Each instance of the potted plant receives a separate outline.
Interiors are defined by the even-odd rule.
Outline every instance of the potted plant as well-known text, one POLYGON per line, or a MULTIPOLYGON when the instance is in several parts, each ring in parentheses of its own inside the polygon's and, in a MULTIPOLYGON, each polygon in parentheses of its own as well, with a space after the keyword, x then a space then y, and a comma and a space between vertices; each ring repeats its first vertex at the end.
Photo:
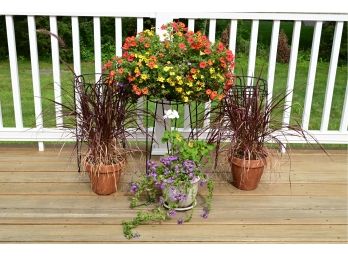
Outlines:
POLYGON ((152 30, 146 30, 131 37, 127 37, 123 45, 123 53, 122 57, 114 57, 104 65, 104 69, 113 73, 117 81, 122 81, 130 84, 129 88, 135 95, 140 96, 146 95, 158 99, 166 99, 170 101, 176 101, 185 103, 197 100, 201 101, 216 100, 221 100, 224 96, 224 92, 230 88, 233 84, 232 75, 232 70, 234 66, 234 57, 231 51, 226 48, 223 43, 218 41, 213 44, 208 40, 207 36, 199 32, 188 31, 183 22, 173 22, 162 26, 165 31, 163 41, 161 41, 159 36, 152 30))
MULTIPOLYGON (((131 192, 135 194, 131 201, 131 207, 133 208, 139 205, 140 200, 145 195, 148 201, 157 203, 156 208, 148 212, 139 211, 134 219, 130 221, 123 222, 123 230, 125 237, 129 239, 139 235, 133 232, 134 227, 147 222, 164 220, 168 218, 176 216, 176 212, 191 210, 196 204, 196 196, 198 191, 198 187, 207 184, 208 192, 202 216, 206 219, 210 210, 213 191, 213 183, 203 171, 205 161, 204 157, 207 157, 213 146, 202 140, 185 140, 180 132, 174 130, 165 132, 162 141, 166 143, 170 144, 170 151, 168 155, 161 158, 159 162, 150 160, 147 165, 149 172, 145 175, 137 182, 131 184, 131 192)), ((178 113, 174 110, 167 110, 163 118, 168 119, 179 118, 178 113)), ((178 218, 177 223, 181 224, 190 220, 192 216, 192 211, 191 214, 178 218)))
POLYGON ((68 105, 63 105, 65 116, 73 118, 73 127, 77 128, 72 130, 76 137, 77 150, 86 146, 86 150, 83 154, 78 150, 78 156, 90 178, 92 190, 97 194, 102 195, 107 195, 116 192, 119 184, 121 173, 123 172, 126 162, 127 154, 133 151, 128 147, 127 138, 141 128, 137 123, 137 116, 141 115, 135 104, 136 99, 126 91, 126 85, 115 80, 112 74, 100 74, 100 79, 95 83, 95 74, 81 76, 75 76, 75 98, 76 104, 68 105), (127 130, 128 127, 135 127, 131 134, 127 130))
POLYGON ((216 161, 219 153, 226 151, 231 168, 234 186, 242 190, 252 190, 258 187, 264 168, 267 163, 267 159, 272 153, 266 145, 270 144, 276 145, 280 148, 285 148, 286 141, 286 136, 296 136, 304 138, 307 143, 309 137, 313 139, 317 142, 309 133, 302 129, 298 122, 294 125, 283 123, 282 118, 279 114, 283 114, 284 106, 285 94, 274 95, 272 101, 267 102, 266 81, 260 78, 246 77, 241 76, 236 79, 238 85, 234 85, 218 107, 214 110, 215 116, 211 130, 208 136, 208 141, 211 143, 215 142, 217 146, 216 151, 216 161), (252 87, 247 81, 255 81, 252 87), (228 141, 227 145, 222 143, 228 141))

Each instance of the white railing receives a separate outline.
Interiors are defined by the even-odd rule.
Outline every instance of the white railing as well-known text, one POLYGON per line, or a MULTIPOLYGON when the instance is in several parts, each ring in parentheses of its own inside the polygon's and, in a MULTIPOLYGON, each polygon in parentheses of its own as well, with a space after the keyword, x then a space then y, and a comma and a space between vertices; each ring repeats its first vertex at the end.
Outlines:
MULTIPOLYGON (((254 75, 255 68, 259 20, 273 20, 267 77, 268 85, 268 100, 271 100, 273 91, 279 30, 281 21, 293 21, 294 25, 286 89, 288 93, 285 103, 287 107, 292 105, 292 91, 294 87, 300 34, 302 21, 314 21, 315 25, 308 76, 302 124, 304 129, 308 129, 316 71, 322 26, 324 21, 332 21, 336 22, 327 82, 326 91, 320 130, 309 130, 321 143, 348 144, 348 89, 346 89, 344 102, 339 130, 328 130, 329 119, 332 102, 343 25, 348 19, 348 14, 283 13, 139 13, 117 13, 95 11, 95 13, 56 13, 51 9, 44 12, 34 12, 28 13, 18 12, 0 13, 6 16, 6 27, 7 35, 15 121, 15 127, 3 127, 0 102, 0 141, 39 141, 39 150, 44 150, 43 141, 68 141, 74 139, 68 130, 59 129, 63 122, 59 104, 55 106, 57 128, 44 128, 41 116, 42 107, 40 87, 40 75, 37 48, 36 28, 34 15, 49 16, 50 31, 54 34, 59 34, 57 27, 57 16, 71 16, 72 28, 73 56, 73 67, 78 76, 81 72, 79 25, 78 20, 80 16, 93 16, 94 39, 95 71, 100 73, 102 64, 101 57, 101 42, 100 17, 115 17, 116 55, 120 56, 122 52, 122 17, 135 17, 137 21, 137 32, 143 31, 143 17, 156 18, 157 33, 161 25, 177 18, 188 18, 188 27, 192 30, 195 24, 195 19, 209 19, 209 40, 215 41, 216 19, 227 19, 231 21, 230 28, 229 48, 234 52, 236 48, 236 38, 238 31, 238 20, 252 20, 247 75, 254 75), (23 128, 23 122, 15 36, 13 20, 13 15, 27 15, 32 73, 36 124, 35 128, 23 128)), ((52 57, 52 63, 54 86, 54 99, 60 104, 62 100, 60 83, 61 84, 58 43, 53 36, 51 41, 52 57)), ((284 110, 283 123, 290 123, 291 108, 284 110)), ((302 143, 301 139, 294 137, 287 137, 287 142, 302 143)), ((185 121, 183 131, 188 134, 189 124, 185 121)), ((187 106, 185 108, 185 118, 189 115, 187 106)), ((144 139, 144 135, 138 134, 137 138, 144 139)), ((209 116, 204 122, 209 125, 209 116)), ((206 108, 210 108, 210 103, 206 103, 206 108)), ((155 132, 160 133, 161 129, 155 132)))

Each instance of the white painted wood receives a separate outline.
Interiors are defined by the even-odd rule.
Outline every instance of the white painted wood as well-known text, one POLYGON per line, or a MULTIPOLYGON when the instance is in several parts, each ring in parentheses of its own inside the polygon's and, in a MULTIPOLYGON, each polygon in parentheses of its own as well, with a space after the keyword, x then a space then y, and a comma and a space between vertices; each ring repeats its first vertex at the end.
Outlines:
MULTIPOLYGON (((191 129, 190 112, 189 106, 190 105, 186 104, 184 106, 184 129, 189 130, 191 129)), ((194 31, 195 23, 194 19, 189 19, 188 22, 188 30, 190 31, 194 31)))
MULTIPOLYGON (((210 19, 209 24, 209 40, 211 43, 215 43, 216 31, 216 19, 210 19)), ((205 109, 203 126, 205 127, 209 126, 210 122, 210 114, 211 106, 211 102, 209 99, 209 101, 205 103, 205 109)))
POLYGON ((116 56, 122 56, 122 22, 121 18, 115 18, 115 34, 116 52, 116 56))
POLYGON ((268 85, 267 92, 268 90, 267 101, 269 103, 271 103, 273 95, 274 77, 275 73, 276 63, 277 51, 279 34, 280 22, 279 20, 275 20, 277 21, 273 21, 272 33, 271 40, 270 50, 268 68, 268 72, 267 79, 268 83, 266 84, 268 85))
POLYGON ((335 29, 332 49, 328 76, 325 96, 324 105, 320 130, 323 131, 327 131, 330 117, 331 107, 333 94, 336 75, 339 52, 341 41, 343 26, 343 22, 337 22, 336 25, 335 29))
MULTIPOLYGON (((80 49, 79 29, 79 26, 78 17, 72 17, 72 33, 73 53, 74 72, 76 76, 80 76, 81 74, 81 68, 80 49)), ((79 95, 75 87, 75 96, 76 110, 78 113, 81 112, 80 100, 79 95)), ((77 119, 77 124, 79 124, 81 120, 77 119)))
MULTIPOLYGON (((62 127, 63 125, 62 106, 59 104, 62 103, 62 95, 61 84, 60 73, 59 52, 59 44, 58 39, 53 36, 51 36, 51 44, 52 62, 54 93, 55 106, 56 116, 56 126, 58 127, 62 127)), ((57 18, 55 16, 51 16, 50 19, 50 32, 53 34, 58 36, 57 18)))
POLYGON ((172 16, 175 18, 204 19, 219 19, 252 20, 271 20, 292 21, 296 20, 317 21, 348 21, 348 15, 345 11, 339 12, 321 13, 313 11, 313 9, 307 12, 303 10, 299 12, 288 12, 288 5, 284 5, 286 9, 282 11, 272 11, 272 6, 268 5, 267 8, 270 11, 266 12, 249 11, 247 12, 242 11, 240 12, 234 10, 234 12, 171 12, 172 16))
MULTIPOLYGON (((36 128, 2 128, 0 131, 0 141, 67 141, 75 141, 73 134, 69 129, 47 128, 40 130, 36 128)), ((323 132, 319 130, 310 130, 309 133, 319 141, 323 144, 348 144, 348 132, 333 131, 329 131, 323 132)), ((272 135, 277 137, 284 142, 295 143, 305 143, 305 139, 295 136, 289 136, 286 138, 282 137, 281 133, 277 132, 272 135)), ((132 128, 127 131, 133 135, 128 140, 134 140, 135 138, 139 140, 145 140, 145 136, 139 132, 135 132, 132 128)), ((190 132, 180 128, 177 130, 182 133, 186 138, 190 132)), ((205 139, 208 131, 201 134, 199 138, 201 139, 205 139)), ((309 142, 316 143, 312 138, 308 138, 309 142)), ((164 154, 165 152, 160 153, 160 149, 156 149, 159 154, 164 154)), ((296 134, 290 130, 286 132, 296 134)), ((149 128, 150 131, 153 128, 149 128)))
POLYGON ((10 68, 11 78, 12 90, 14 110, 16 128, 23 128, 23 122, 21 102, 20 86, 19 84, 18 69, 17 56, 15 36, 14 29, 13 17, 11 16, 7 16, 5 17, 6 23, 7 39, 9 56, 10 68))
MULTIPOLYGON (((159 143, 154 143, 153 146, 152 151, 152 155, 162 155, 166 153, 167 151, 167 144, 165 144, 161 143, 161 139, 164 133, 164 131, 170 128, 170 122, 166 122, 166 128, 164 125, 163 114, 165 110, 173 108, 168 104, 158 104, 157 108, 157 112, 155 114, 157 118, 156 123, 155 121, 154 136, 154 140, 159 143)), ((156 17, 156 32, 160 37, 162 41, 164 38, 163 33, 165 32, 161 28, 162 25, 173 21, 173 20, 172 16, 168 13, 159 13, 156 17)))
MULTIPOLYGON (((56 122, 56 126, 58 127, 63 127, 62 106, 59 104, 62 103, 61 86, 60 62, 59 59, 59 44, 58 39, 53 36, 51 36, 51 42, 52 64, 53 74, 54 92, 55 106, 56 122)), ((53 34, 58 36, 58 33, 57 20, 55 16, 51 16, 49 19, 50 23, 50 32, 53 34)))
POLYGON ((318 57, 320 42, 322 27, 322 23, 323 22, 320 21, 316 22, 313 37, 310 62, 308 75, 307 82, 305 100, 304 105, 304 109, 302 119, 302 127, 306 130, 308 130, 309 124, 310 116, 314 87, 318 57))
MULTIPOLYGON (((143 127, 144 127, 144 123, 142 117, 143 119, 142 111, 140 111, 144 109, 144 105, 145 97, 141 97, 137 102, 137 107, 138 105, 139 111, 137 121, 140 126, 143 127)), ((138 16, 137 21, 137 33, 139 33, 143 31, 143 18, 139 18, 138 16)))
POLYGON ((340 125, 340 132, 345 133, 343 132, 347 132, 348 128, 347 129, 348 125, 348 79, 347 81, 345 95, 344 103, 342 111, 342 115, 340 125))
POLYGON ((189 31, 193 31, 194 33, 195 24, 195 20, 193 19, 188 19, 188 29, 189 31))
POLYGON ((144 31, 143 30, 143 25, 144 27, 143 22, 143 18, 139 17, 137 17, 137 33, 144 31))
POLYGON ((0 102, 0 129, 3 128, 3 120, 2 113, 1 100, 0 102))
POLYGON ((72 34, 73 52, 73 57, 74 67, 74 71, 77 76, 81 75, 81 68, 80 49, 80 43, 79 30, 79 26, 78 17, 73 17, 71 18, 72 24, 72 34))
MULTIPOLYGON (((29 43, 30 47, 30 55, 32 75, 33 90, 34 102, 35 120, 36 124, 36 128, 40 130, 43 128, 43 124, 41 96, 40 80, 39 67, 38 53, 37 44, 36 27, 35 20, 34 16, 27 16, 28 24, 29 43)), ((38 142, 39 151, 44 151, 44 146, 43 142, 38 142)))
POLYGON ((294 24, 292 39, 290 58, 287 82, 286 95, 284 106, 283 120, 283 124, 288 125, 289 125, 290 120, 291 108, 293 93, 295 78, 296 69, 297 61, 298 50, 300 35, 301 25, 301 21, 295 21, 294 24))
MULTIPOLYGON (((254 76, 255 69, 256 55, 257 41, 258 35, 259 21, 257 20, 253 20, 252 23, 251 34, 249 50, 248 68, 247 75, 250 76, 254 76)), ((248 78, 247 81, 248 86, 251 86, 253 82, 253 80, 252 78, 248 78)))
POLYGON ((98 17, 93 17, 93 21, 94 41, 94 48, 95 68, 95 80, 96 82, 99 81, 102 71, 102 64, 101 45, 101 37, 100 18, 98 17))
POLYGON ((236 45, 237 31, 237 27, 238 21, 236 20, 231 20, 230 26, 229 43, 229 48, 235 55, 236 49, 236 45))
POLYGON ((158 34, 162 40, 164 39, 163 35, 165 32, 166 31, 161 29, 162 25, 164 25, 168 23, 173 21, 173 15, 172 17, 171 13, 157 13, 156 18, 156 34, 158 34))

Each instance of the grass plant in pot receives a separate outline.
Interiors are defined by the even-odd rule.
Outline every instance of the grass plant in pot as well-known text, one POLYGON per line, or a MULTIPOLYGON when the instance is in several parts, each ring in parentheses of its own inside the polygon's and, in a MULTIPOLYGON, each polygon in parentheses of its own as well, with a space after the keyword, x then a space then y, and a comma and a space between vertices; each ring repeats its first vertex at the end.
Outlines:
POLYGON ((216 163, 219 153, 226 151, 231 168, 234 186, 242 190, 252 190, 257 188, 264 170, 267 160, 275 153, 266 146, 270 143, 277 146, 278 149, 285 148, 287 137, 302 137, 306 143, 318 141, 306 131, 301 128, 300 123, 296 119, 292 119, 292 124, 285 124, 282 119, 284 110, 290 106, 284 105, 286 94, 282 94, 274 95, 271 101, 267 102, 266 81, 258 77, 251 77, 241 76, 236 78, 236 83, 217 108, 213 111, 215 118, 212 123, 211 131, 208 136, 208 141, 211 143, 215 142, 217 146, 216 151, 216 163), (253 81, 253 85, 250 87, 249 81, 253 81))
POLYGON ((86 172, 88 172, 91 182, 92 189, 96 194, 103 195, 107 195, 116 192, 119 184, 121 174, 125 167, 127 155, 135 150, 129 147, 126 137, 130 137, 139 130, 143 129, 137 124, 137 117, 141 114, 137 108, 136 99, 127 89, 127 85, 117 82, 111 74, 105 75, 101 75, 99 80, 95 83, 95 74, 81 76, 75 76, 75 104, 63 105, 66 116, 73 118, 73 123, 77 128, 72 130, 76 137, 76 145, 77 149, 82 149, 86 146, 86 151, 82 153, 78 150, 78 154, 86 172), (130 127, 134 128, 131 133, 126 129, 130 127))
MULTIPOLYGON (((151 210, 138 212, 136 217, 132 220, 123 222, 123 231, 126 238, 130 239, 139 235, 132 230, 137 226, 144 223, 164 220, 168 218, 173 218, 177 216, 177 212, 190 211, 184 213, 184 217, 177 218, 177 223, 181 224, 190 220, 192 216, 192 211, 196 204, 196 197, 199 186, 207 185, 208 193, 204 203, 202 217, 206 219, 210 210, 213 191, 213 183, 203 171, 204 165, 208 160, 205 158, 214 147, 203 140, 184 139, 183 135, 176 130, 165 131, 162 141, 170 145, 170 149, 169 154, 161 158, 159 162, 150 160, 148 163, 149 169, 149 173, 140 178, 138 182, 132 183, 131 190, 134 195, 131 201, 131 208, 139 206, 144 196, 146 200, 145 205, 153 201, 156 207, 151 210)), ((164 119, 179 118, 178 113, 174 110, 167 110, 164 119)))

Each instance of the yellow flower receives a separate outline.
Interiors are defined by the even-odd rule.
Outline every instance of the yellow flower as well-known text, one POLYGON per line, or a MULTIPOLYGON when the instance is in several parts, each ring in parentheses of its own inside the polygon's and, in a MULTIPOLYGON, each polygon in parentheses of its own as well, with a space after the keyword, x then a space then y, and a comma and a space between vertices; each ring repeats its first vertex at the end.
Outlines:
POLYGON ((187 82, 185 83, 190 87, 194 86, 193 85, 192 81, 187 82))
POLYGON ((192 94, 192 91, 187 91, 186 94, 188 95, 192 94))
POLYGON ((180 87, 179 87, 175 89, 177 90, 176 91, 179 93, 180 93, 184 90, 180 87))
POLYGON ((141 79, 146 80, 150 77, 146 74, 141 74, 141 79))
POLYGON ((210 73, 211 74, 215 73, 215 68, 211 68, 209 69, 210 73))
POLYGON ((197 75, 195 74, 191 77, 193 77, 193 79, 197 79, 197 75))
POLYGON ((165 78, 164 78, 160 76, 160 77, 157 78, 157 81, 162 82, 166 81, 165 80, 165 78))
POLYGON ((162 69, 166 72, 168 72, 171 68, 169 66, 167 66, 162 69))
POLYGON ((180 76, 176 76, 176 80, 178 81, 182 80, 182 77, 180 76))
POLYGON ((201 75, 200 78, 203 79, 205 78, 204 75, 201 75))
POLYGON ((181 80, 179 81, 178 82, 179 85, 183 85, 183 81, 181 80))
POLYGON ((175 72, 171 72, 169 73, 171 76, 175 76, 175 72))
POLYGON ((216 75, 218 76, 219 82, 224 82, 225 81, 224 77, 220 74, 216 75))
POLYGON ((139 73, 140 71, 138 67, 137 66, 134 70, 135 73, 139 73))
POLYGON ((188 97, 186 96, 184 96, 183 99, 184 102, 188 102, 188 97))

